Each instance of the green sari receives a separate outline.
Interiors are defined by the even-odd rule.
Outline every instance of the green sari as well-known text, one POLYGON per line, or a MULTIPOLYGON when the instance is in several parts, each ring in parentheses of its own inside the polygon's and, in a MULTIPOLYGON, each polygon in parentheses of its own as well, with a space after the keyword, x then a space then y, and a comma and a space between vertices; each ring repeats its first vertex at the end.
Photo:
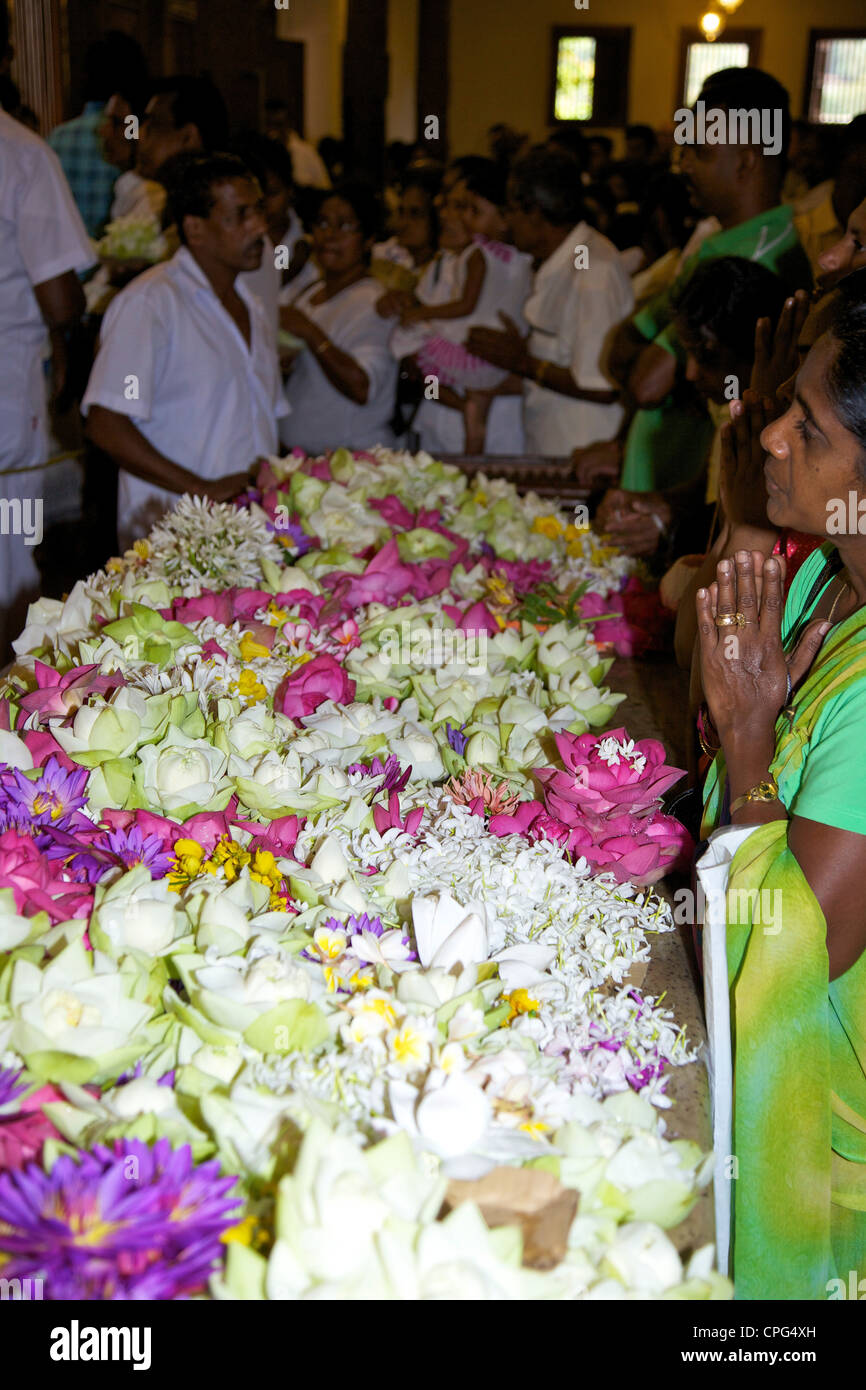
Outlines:
MULTIPOLYGON (((787 843, 787 820, 760 825, 735 853, 728 878, 726 943, 734 1073, 732 1252, 736 1297, 748 1299, 821 1299, 844 1296, 866 1273, 866 952, 846 973, 830 984, 824 915, 787 843)), ((866 610, 859 610, 832 630, 807 677, 792 700, 793 718, 779 716, 772 770, 788 813, 866 834, 866 610)), ((814 587, 832 547, 824 546, 807 559, 791 587, 783 625, 783 642, 819 602, 814 587)), ((724 762, 719 754, 707 776, 704 834, 719 826, 724 802, 724 762)))

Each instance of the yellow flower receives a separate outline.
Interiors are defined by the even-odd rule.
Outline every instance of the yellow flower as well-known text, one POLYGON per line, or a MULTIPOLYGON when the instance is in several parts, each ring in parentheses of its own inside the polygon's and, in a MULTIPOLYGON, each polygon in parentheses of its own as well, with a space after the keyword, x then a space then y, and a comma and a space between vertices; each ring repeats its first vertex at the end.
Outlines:
POLYGON ((536 1014, 540 1008, 539 1001, 531 997, 527 989, 521 988, 513 991, 509 994, 502 996, 509 1005, 510 1013, 505 1025, 510 1025, 513 1019, 522 1014, 536 1014))
POLYGON ((202 872, 205 852, 202 846, 192 839, 180 838, 174 844, 174 863, 169 878, 169 891, 178 892, 202 872))
POLYGON ((133 550, 136 556, 142 560, 146 560, 150 557, 151 551, 150 543, 144 538, 135 541, 133 545, 133 550))
POLYGON ((122 573, 126 567, 123 560, 118 557, 111 557, 106 563, 105 567, 108 572, 117 573, 122 573))
POLYGON ((511 606, 515 601, 515 596, 512 590, 505 580, 497 574, 489 576, 486 582, 487 593, 489 601, 495 605, 503 607, 511 606))
POLYGON ((251 633, 247 631, 241 640, 240 645, 240 651, 241 657, 244 662, 249 662, 257 658, 270 658, 270 651, 266 646, 256 640, 251 633))
POLYGON ((315 930, 313 936, 314 944, 316 949, 322 957, 330 961, 338 959, 344 952, 348 944, 348 937, 345 932, 326 929, 320 927, 315 930))
POLYGON ((564 529, 563 524, 560 518, 553 514, 542 517, 536 517, 533 522, 532 531, 541 533, 551 539, 556 539, 562 534, 564 529))
POLYGON ((224 1244, 237 1243, 252 1248, 261 1249, 266 1247, 269 1243, 269 1238, 266 1230, 260 1226, 258 1220, 253 1214, 249 1214, 236 1225, 224 1232, 220 1238, 224 1244))
POLYGON ((430 1057, 430 1045, 423 1035, 407 1021, 390 1039, 391 1050, 395 1061, 408 1070, 414 1070, 427 1065, 430 1057))
POLYGON ((264 685, 257 679, 256 675, 252 670, 244 669, 240 674, 237 684, 237 689, 242 698, 251 703, 255 703, 267 699, 267 691, 264 685))
POLYGON ((482 506, 486 505, 488 500, 486 493, 479 489, 475 493, 473 496, 473 500, 477 505, 482 506))
POLYGON ((548 1132, 550 1127, 545 1122, 538 1120, 522 1122, 518 1127, 521 1131, 525 1132, 534 1138, 541 1139, 544 1134, 548 1132))
POLYGON ((267 611, 270 625, 275 626, 280 626, 286 622, 288 618, 288 610, 286 609, 277 607, 275 601, 271 600, 268 605, 267 611))
POLYGON ((590 530, 589 522, 579 527, 571 523, 566 526, 565 533, 565 539, 570 542, 578 539, 590 530))

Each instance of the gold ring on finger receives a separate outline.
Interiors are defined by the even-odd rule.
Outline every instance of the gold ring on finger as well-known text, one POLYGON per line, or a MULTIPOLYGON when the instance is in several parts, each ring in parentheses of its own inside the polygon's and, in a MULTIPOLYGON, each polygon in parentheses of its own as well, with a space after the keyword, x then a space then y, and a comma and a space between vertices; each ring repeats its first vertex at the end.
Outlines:
POLYGON ((726 614, 719 614, 715 617, 714 621, 717 628, 729 627, 730 626, 739 625, 738 620, 739 615, 731 613, 726 614))

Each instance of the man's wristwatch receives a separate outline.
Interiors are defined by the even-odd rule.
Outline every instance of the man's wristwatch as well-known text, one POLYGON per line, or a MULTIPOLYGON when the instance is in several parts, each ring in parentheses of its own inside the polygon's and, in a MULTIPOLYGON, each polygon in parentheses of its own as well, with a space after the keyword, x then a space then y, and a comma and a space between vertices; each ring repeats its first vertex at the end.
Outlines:
POLYGON ((745 805, 752 802, 768 802, 779 799, 778 787, 771 775, 767 780, 762 781, 732 802, 730 808, 731 815, 745 805))

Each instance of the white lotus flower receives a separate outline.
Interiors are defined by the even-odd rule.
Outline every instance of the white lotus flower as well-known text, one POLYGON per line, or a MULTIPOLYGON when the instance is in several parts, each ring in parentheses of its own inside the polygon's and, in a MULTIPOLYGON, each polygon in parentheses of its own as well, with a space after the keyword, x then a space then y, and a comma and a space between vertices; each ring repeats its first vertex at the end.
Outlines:
POLYGON ((80 1057, 97 1058, 121 1048, 133 1038, 152 1015, 152 1008, 129 997, 127 980, 117 971, 95 970, 83 946, 74 943, 63 950, 42 970, 25 959, 18 959, 13 969, 10 994, 11 1022, 0 1025, 0 1045, 11 1046, 23 1055, 42 1051, 70 1053, 80 1057))
POLYGON ((231 785, 225 776, 227 757, 206 740, 190 738, 172 724, 159 746, 147 745, 138 750, 139 765, 136 776, 149 803, 162 811, 169 812, 191 805, 199 809, 215 809, 213 803, 224 793, 223 806, 227 802, 231 785))
POLYGON ((480 903, 468 908, 461 905, 445 891, 433 896, 412 898, 412 920, 420 961, 426 967, 439 967, 447 970, 459 963, 464 966, 480 963, 488 957, 488 945, 486 913, 480 903))

